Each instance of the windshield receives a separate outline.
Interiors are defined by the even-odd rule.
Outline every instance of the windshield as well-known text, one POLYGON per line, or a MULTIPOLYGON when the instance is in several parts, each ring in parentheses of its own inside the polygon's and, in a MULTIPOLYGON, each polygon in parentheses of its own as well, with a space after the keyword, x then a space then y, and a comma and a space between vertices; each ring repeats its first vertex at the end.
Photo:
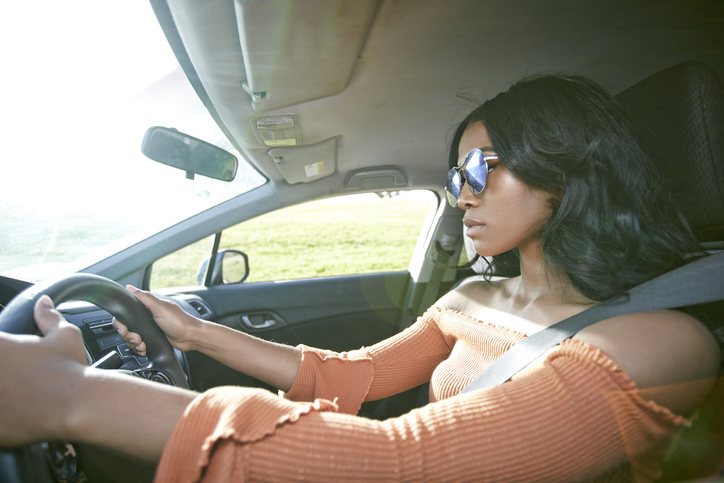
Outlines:
POLYGON ((35 281, 82 269, 182 220, 265 183, 265 179, 249 166, 226 140, 187 81, 163 35, 148 1, 108 2, 88 1, 44 2, 41 9, 33 2, 4 2, 0 9, 4 73, 2 80, 3 101, 2 184, 0 191, 0 275, 35 281), (171 127, 231 151, 239 158, 239 170, 234 182, 222 182, 200 176, 188 181, 184 172, 152 161, 141 154, 140 147, 146 129, 155 125, 171 127))

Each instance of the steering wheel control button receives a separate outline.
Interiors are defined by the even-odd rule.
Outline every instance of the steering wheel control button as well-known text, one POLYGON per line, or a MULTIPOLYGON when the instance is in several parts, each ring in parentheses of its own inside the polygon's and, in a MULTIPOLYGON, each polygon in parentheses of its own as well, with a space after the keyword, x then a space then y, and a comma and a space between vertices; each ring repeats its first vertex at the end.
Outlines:
POLYGON ((133 357, 134 355, 133 351, 129 348, 127 344, 122 344, 117 347, 118 350, 121 357, 125 359, 128 358, 133 357))
POLYGON ((83 319, 83 321, 87 326, 92 328, 94 327, 113 324, 112 323, 113 316, 108 315, 108 316, 95 317, 83 319))
POLYGON ((116 333, 114 335, 102 338, 97 341, 101 349, 102 350, 122 344, 124 343, 120 335, 116 333))

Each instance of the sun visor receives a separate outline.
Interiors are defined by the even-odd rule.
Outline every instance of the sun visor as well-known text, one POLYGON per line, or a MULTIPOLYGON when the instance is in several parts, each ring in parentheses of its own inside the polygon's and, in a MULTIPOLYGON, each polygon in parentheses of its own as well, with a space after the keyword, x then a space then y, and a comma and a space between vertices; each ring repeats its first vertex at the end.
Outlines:
POLYGON ((268 153, 274 160, 277 167, 287 182, 291 184, 307 183, 332 175, 336 170, 336 138, 331 138, 316 144, 300 146, 286 146, 269 149, 268 153))
POLYGON ((236 13, 247 80, 242 82, 242 86, 251 96, 253 108, 258 111, 294 104, 304 101, 333 95, 343 91, 349 83, 355 62, 359 55, 374 15, 377 0, 295 0, 249 0, 235 2, 236 13))

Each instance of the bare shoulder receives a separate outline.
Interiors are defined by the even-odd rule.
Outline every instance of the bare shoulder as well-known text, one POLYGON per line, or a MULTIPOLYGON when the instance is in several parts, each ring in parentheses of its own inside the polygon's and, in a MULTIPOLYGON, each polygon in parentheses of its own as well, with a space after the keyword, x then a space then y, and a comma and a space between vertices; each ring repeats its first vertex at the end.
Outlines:
POLYGON ((486 306, 499 287, 499 282, 487 282, 482 275, 467 277, 459 285, 439 299, 435 304, 437 307, 450 309, 465 313, 469 313, 475 310, 476 306, 486 306))
POLYGON ((684 313, 671 310, 664 310, 641 313, 629 314, 602 321, 583 330, 574 337, 599 348, 621 367, 638 386, 642 396, 668 408, 677 414, 687 415, 698 406, 711 388, 720 363, 720 349, 712 334, 696 319, 684 313))

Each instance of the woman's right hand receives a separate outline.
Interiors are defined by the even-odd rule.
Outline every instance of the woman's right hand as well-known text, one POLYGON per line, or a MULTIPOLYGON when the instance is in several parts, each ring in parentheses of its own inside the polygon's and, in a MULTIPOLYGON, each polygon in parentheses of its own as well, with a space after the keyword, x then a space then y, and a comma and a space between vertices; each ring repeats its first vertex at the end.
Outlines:
MULTIPOLYGON (((203 321, 187 313, 176 304, 171 301, 159 299, 149 292, 143 291, 128 284, 127 290, 143 303, 152 314, 157 325, 163 330, 172 346, 181 351, 195 350, 195 343, 198 339, 197 332, 203 326, 203 321)), ((114 318, 113 325, 129 347, 139 355, 146 356, 146 346, 139 334, 129 331, 123 323, 114 318)))
MULTIPOLYGON (((283 345, 260 339, 229 327, 200 319, 185 312, 173 302, 160 299, 148 292, 139 290, 131 286, 126 287, 151 312, 156 323, 163 330, 173 347, 182 351, 194 350, 202 353, 233 369, 253 377, 284 391, 288 391, 295 381, 303 354, 299 348, 283 345)), ((114 319, 113 324, 132 350, 141 355, 146 355, 146 346, 139 335, 128 331, 124 324, 114 319)))

